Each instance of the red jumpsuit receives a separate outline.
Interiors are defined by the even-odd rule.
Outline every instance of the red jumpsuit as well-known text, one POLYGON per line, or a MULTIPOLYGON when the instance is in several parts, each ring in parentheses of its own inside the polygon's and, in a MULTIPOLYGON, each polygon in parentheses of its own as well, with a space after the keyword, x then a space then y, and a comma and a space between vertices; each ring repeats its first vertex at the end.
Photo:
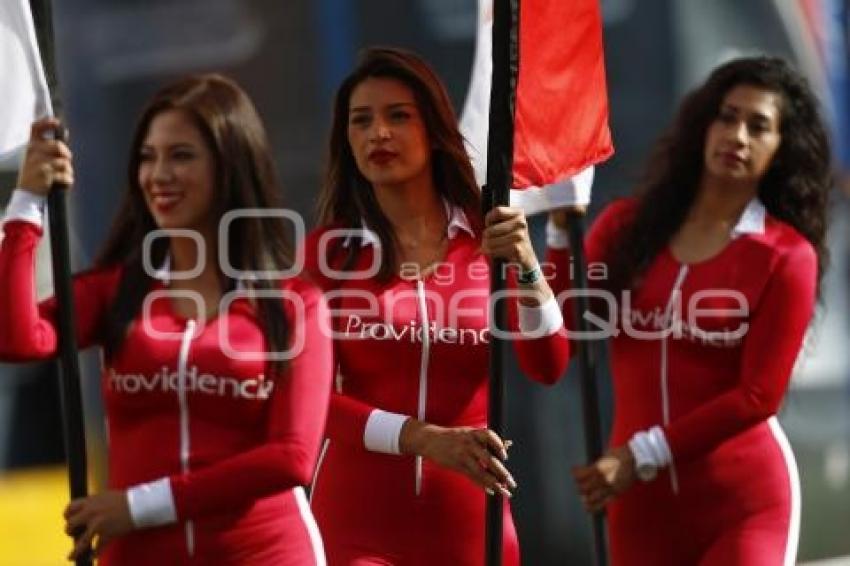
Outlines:
MULTIPOLYGON (((320 290, 301 279, 289 279, 280 286, 292 295, 282 303, 296 341, 303 340, 304 350, 291 360, 284 375, 268 377, 265 362, 236 359, 223 351, 220 338, 225 335, 237 352, 263 352, 267 347, 249 301, 239 298, 202 328, 174 313, 168 300, 153 301, 148 322, 151 329, 171 337, 155 336, 147 332, 140 316, 132 325, 121 349, 104 368, 102 383, 109 439, 109 488, 122 489, 165 477, 170 485, 177 522, 164 526, 137 530, 108 544, 99 564, 133 565, 170 564, 282 564, 297 566, 325 564, 322 545, 302 487, 310 481, 318 454, 332 382, 332 342, 322 331, 328 315, 320 290)), ((36 305, 33 256, 42 231, 36 224, 8 220, 0 251, 0 358, 6 361, 45 359, 56 355, 55 304, 53 299, 36 305)), ((120 268, 88 272, 74 279, 78 339, 82 349, 100 340, 100 325, 116 291, 120 268)))
MULTIPOLYGON (((783 398, 814 306, 818 262, 813 247, 795 230, 766 213, 759 201, 753 201, 743 214, 729 244, 716 256, 694 264, 680 264, 667 248, 654 259, 631 296, 617 298, 617 335, 610 341, 615 407, 611 446, 624 446, 635 433, 660 424, 672 455, 672 463, 651 482, 638 482, 608 505, 612 565, 777 565, 794 563, 800 518, 799 481, 793 454, 775 416, 783 398), (668 336, 639 335, 670 328, 668 336), (673 289, 680 291, 678 304, 673 289)), ((609 245, 616 245, 616 230, 635 212, 635 201, 622 199, 601 213, 585 242, 588 262, 601 262, 609 245)), ((547 259, 560 267, 553 287, 562 290, 568 288, 567 250, 550 248, 547 259)))
MULTIPOLYGON (((335 346, 338 368, 338 388, 332 399, 327 428, 328 445, 314 483, 312 505, 324 538, 330 565, 479 566, 483 564, 485 495, 482 489, 463 476, 412 456, 371 452, 364 445, 364 432, 371 413, 378 408, 444 426, 485 427, 487 422, 489 261, 479 251, 480 241, 468 226, 453 233, 450 228, 448 252, 441 266, 423 281, 406 280, 396 276, 382 284, 371 278, 344 281, 321 272, 320 260, 338 269, 340 261, 327 260, 326 246, 318 246, 327 229, 316 230, 307 240, 307 267, 327 293, 337 335, 335 346), (371 313, 367 296, 376 298, 371 313)), ((568 343, 562 331, 539 338, 514 342, 523 371, 538 381, 551 384, 564 372, 568 358, 568 343)), ((507 500, 504 509, 504 565, 519 564, 519 547, 507 500)), ((363 270, 372 264, 375 244, 363 246, 353 269, 363 270)))

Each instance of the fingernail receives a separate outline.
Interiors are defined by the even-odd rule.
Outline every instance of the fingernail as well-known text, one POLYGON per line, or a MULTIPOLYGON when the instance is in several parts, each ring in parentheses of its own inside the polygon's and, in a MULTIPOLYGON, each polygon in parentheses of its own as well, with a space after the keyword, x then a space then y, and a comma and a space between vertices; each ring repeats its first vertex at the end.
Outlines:
POLYGON ((490 488, 485 488, 485 492, 486 494, 491 496, 495 495, 494 491, 490 488))
POLYGON ((512 498, 512 493, 508 490, 503 487, 500 486, 499 489, 500 493, 505 497, 510 498, 508 499, 512 498))
POLYGON ((518 486, 515 480, 512 476, 509 475, 507 479, 508 484, 512 489, 516 489, 518 486))
POLYGON ((505 448, 507 449, 511 447, 514 444, 512 440, 505 440, 504 443, 505 448))

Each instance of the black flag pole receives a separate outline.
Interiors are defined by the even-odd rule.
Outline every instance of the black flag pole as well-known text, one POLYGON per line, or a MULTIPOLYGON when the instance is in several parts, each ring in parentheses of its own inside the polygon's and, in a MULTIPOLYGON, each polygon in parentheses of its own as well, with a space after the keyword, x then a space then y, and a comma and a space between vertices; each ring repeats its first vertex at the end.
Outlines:
MULTIPOLYGON (((86 448, 79 361, 74 323, 75 317, 70 269, 69 236, 65 188, 54 184, 48 197, 48 210, 54 289, 57 305, 57 331, 59 343, 62 415, 71 500, 87 496, 87 471, 86 448)), ((90 565, 92 561, 87 557, 76 559, 77 566, 90 565)), ((75 539, 82 533, 82 529, 75 535, 75 539)))
MULTIPOLYGON (((577 348, 577 357, 579 365, 579 376, 586 455, 589 462, 595 462, 602 456, 603 446, 599 398, 597 383, 597 352, 595 342, 584 339, 572 341, 573 347, 577 348)), ((586 263, 584 255, 584 242, 585 220, 584 211, 578 208, 568 208, 567 212, 568 220, 568 235, 574 270, 573 289, 580 290, 588 289, 587 280, 586 263)), ((592 516, 592 528, 595 566, 607 566, 608 562, 604 512, 598 512, 592 516)), ((588 297, 578 292, 574 306, 575 327, 582 335, 587 336, 588 324, 583 315, 588 311, 588 297)))
MULTIPOLYGON (((507 206, 509 202, 509 192, 512 182, 514 102, 519 58, 518 28, 519 22, 519 0, 494 0, 494 14, 492 34, 492 80, 490 100, 486 183, 483 193, 483 204, 485 213, 495 206, 507 206)), ((488 408, 488 427, 504 439, 505 390, 503 357, 506 342, 496 336, 497 332, 491 332, 490 353, 490 374, 488 408)), ((503 499, 500 493, 496 492, 486 498, 485 561, 487 566, 502 566, 503 499)), ((491 294, 496 298, 505 287, 503 260, 493 259, 491 271, 491 294)), ((505 330, 507 318, 504 301, 494 303, 491 297, 493 317, 490 328, 505 330)))
MULTIPOLYGON (((88 494, 86 447, 79 361, 75 328, 75 313, 72 289, 66 187, 54 182, 47 199, 54 292, 57 304, 57 327, 63 431, 68 467, 69 482, 71 499, 84 497, 88 494)), ((58 83, 55 62, 54 39, 50 0, 31 0, 30 5, 49 89, 54 115, 60 115, 61 102, 58 91, 58 83)), ((90 552, 85 552, 83 556, 76 559, 76 566, 90 566, 92 562, 90 552)), ((56 132, 57 139, 64 139, 64 131, 56 132)), ((75 538, 82 533, 77 532, 75 538)))
MULTIPOLYGON (((510 190, 513 183, 513 160, 514 116, 519 64, 520 0, 493 0, 492 57, 492 78, 490 98, 486 183, 483 193, 485 213, 495 206, 508 206, 510 190)), ((593 462, 601 456, 603 446, 596 374, 597 370, 593 343, 586 341, 575 341, 580 367, 580 379, 585 435, 585 446, 588 459, 593 462)), ((503 360, 505 341, 491 334, 488 427, 504 438, 504 418, 505 392, 503 360)), ((502 565, 502 544, 503 502, 499 493, 487 497, 486 520, 486 566, 498 566, 502 565)), ((584 211, 577 208, 569 211, 569 237, 574 256, 574 267, 578 275, 573 283, 575 289, 587 289, 587 281, 583 251, 584 229, 584 211)), ((596 566, 607 566, 608 558, 604 515, 600 513, 593 516, 593 531, 595 562, 596 566)), ((505 289, 504 261, 494 259, 492 263, 491 292, 494 297, 505 289)), ((577 329, 587 332, 587 322, 582 315, 588 308, 587 297, 579 294, 576 306, 577 329)), ((492 328, 504 329, 507 321, 503 303, 492 304, 493 317, 492 328)))

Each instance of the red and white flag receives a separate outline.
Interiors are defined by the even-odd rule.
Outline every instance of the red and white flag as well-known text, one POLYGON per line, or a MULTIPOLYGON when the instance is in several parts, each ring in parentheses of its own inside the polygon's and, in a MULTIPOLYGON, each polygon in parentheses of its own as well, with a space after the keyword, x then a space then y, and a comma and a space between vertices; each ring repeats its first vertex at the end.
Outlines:
MULTIPOLYGON (((523 0, 520 4, 519 45, 519 73, 517 83, 514 140, 512 205, 521 207, 529 214, 573 204, 588 203, 595 165, 614 153, 608 122, 608 105, 604 64, 601 17, 598 0, 523 0)), ((483 185, 486 175, 487 143, 492 65, 492 44, 493 0, 479 0, 479 27, 471 81, 460 124, 479 184, 483 185)))
POLYGON ((52 114, 51 102, 43 68, 28 0, 1 0, 0 5, 0 89, 3 99, 0 115, 0 170, 13 170, 17 168, 24 148, 29 138, 30 126, 34 119, 52 114))

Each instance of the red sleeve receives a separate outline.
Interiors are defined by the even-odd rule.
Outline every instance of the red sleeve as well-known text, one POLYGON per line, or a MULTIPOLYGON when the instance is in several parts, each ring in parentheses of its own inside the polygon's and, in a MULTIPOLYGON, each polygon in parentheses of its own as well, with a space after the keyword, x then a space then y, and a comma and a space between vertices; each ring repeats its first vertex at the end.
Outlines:
POLYGON ((331 401, 327 426, 327 437, 335 441, 339 441, 354 448, 365 449, 364 438, 366 425, 369 415, 377 408, 341 393, 333 393, 331 401))
MULTIPOLYGON (((333 392, 331 397, 326 430, 326 436, 335 441, 340 441, 353 447, 364 448, 364 442, 363 438, 366 424, 369 416, 376 408, 341 393, 333 392)), ((304 242, 305 250, 305 271, 315 283, 325 291, 332 291, 339 285, 341 281, 331 279, 324 274, 319 264, 318 243, 321 237, 329 228, 325 227, 315 230, 308 235, 304 242)), ((331 308, 335 308, 334 301, 331 301, 331 308)), ((336 372, 335 360, 333 367, 336 372)), ((332 267, 339 269, 338 265, 332 267)))
POLYGON ((292 326, 295 341, 300 333, 304 340, 304 348, 289 364, 286 374, 280 376, 270 400, 268 419, 268 438, 266 443, 205 468, 182 475, 171 476, 170 481, 179 519, 186 519, 240 506, 255 499, 298 486, 309 485, 317 460, 327 415, 333 368, 331 339, 327 332, 329 314, 320 290, 311 285, 302 293, 305 303, 304 320, 292 326))
POLYGON ((752 317, 743 345, 740 381, 738 386, 676 420, 664 429, 674 460, 685 460, 704 454, 724 441, 775 414, 785 394, 792 371, 814 308, 817 273, 817 260, 814 249, 804 240, 779 259, 752 317))
MULTIPOLYGON (((42 229, 36 225, 25 221, 9 221, 3 225, 4 237, 0 246, 0 348, 0 359, 7 361, 25 361, 49 358, 55 356, 58 345, 55 319, 56 315, 56 301, 51 298, 39 304, 37 300, 35 280, 35 259, 36 249, 42 235, 42 229)), ((98 340, 102 315, 111 300, 120 273, 118 269, 88 272, 74 277, 73 288, 75 304, 77 340, 80 348, 87 348, 98 340)))
MULTIPOLYGON (((519 338, 513 341, 520 366, 523 372, 533 379, 548 384, 556 382, 563 374, 569 359, 569 346, 564 332, 558 332, 552 335, 540 338, 530 339, 519 338)), ((378 408, 344 394, 334 393, 332 396, 327 426, 327 437, 356 448, 364 448, 364 437, 367 421, 372 412, 378 408)), ((512 300, 508 303, 514 306, 509 310, 513 319, 510 324, 514 332, 518 329, 515 322, 516 301, 512 300)))
MULTIPOLYGON (((331 267, 327 265, 328 259, 323 257, 320 264, 318 245, 323 236, 331 227, 322 227, 309 233, 302 244, 305 261, 304 270, 304 275, 326 292, 338 286, 340 282, 327 276, 325 270, 326 267, 331 267)), ((334 264, 332 267, 338 269, 337 262, 329 262, 334 264)), ((324 245, 330 247, 329 242, 324 242, 324 245)), ((329 241, 333 243, 334 239, 329 241)))
MULTIPOLYGON (((532 338, 527 338, 520 335, 512 341, 519 365, 522 372, 533 380, 549 385, 555 384, 565 372, 569 362, 570 352, 569 342, 562 326, 560 330, 547 336, 532 338)), ((508 301, 508 315, 510 329, 515 333, 519 333, 518 312, 519 304, 518 299, 508 301)), ((508 278, 508 285, 512 290, 517 288, 515 272, 511 274, 508 278)))

